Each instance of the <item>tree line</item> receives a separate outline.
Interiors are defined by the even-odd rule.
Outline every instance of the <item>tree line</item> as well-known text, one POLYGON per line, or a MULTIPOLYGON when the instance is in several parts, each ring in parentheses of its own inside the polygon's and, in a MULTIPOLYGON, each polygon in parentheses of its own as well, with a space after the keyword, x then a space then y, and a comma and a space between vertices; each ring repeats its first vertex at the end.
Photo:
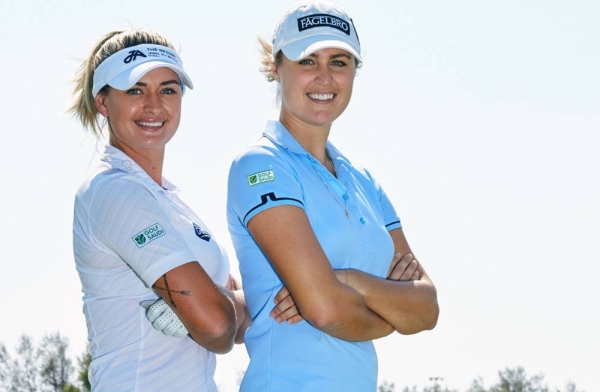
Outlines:
POLYGON ((26 335, 22 335, 16 347, 16 354, 14 358, 9 354, 4 344, 0 343, 0 391, 13 392, 89 392, 91 388, 87 376, 87 370, 92 357, 87 353, 82 354, 77 360, 79 369, 76 373, 71 359, 67 356, 68 344, 68 339, 57 333, 45 335, 38 346, 35 345, 32 338, 26 335))
MULTIPOLYGON (((31 337, 23 334, 17 343, 14 359, 8 352, 4 344, 0 342, 0 391, 13 392, 89 392, 91 388, 88 379, 88 368, 92 358, 87 352, 80 355, 77 359, 77 369, 67 354, 69 342, 67 338, 62 336, 58 333, 44 335, 39 345, 35 345, 31 337)), ((481 378, 474 379, 468 389, 462 392, 586 392, 578 389, 574 382, 568 381, 563 389, 549 388, 544 381, 544 376, 540 374, 529 376, 521 366, 516 368, 507 368, 498 372, 498 381, 489 387, 485 386, 481 378)), ((460 391, 441 386, 443 379, 439 377, 431 378, 432 385, 424 387, 419 391, 416 386, 405 387, 397 391, 395 384, 385 381, 378 387, 378 392, 459 392, 460 391)))

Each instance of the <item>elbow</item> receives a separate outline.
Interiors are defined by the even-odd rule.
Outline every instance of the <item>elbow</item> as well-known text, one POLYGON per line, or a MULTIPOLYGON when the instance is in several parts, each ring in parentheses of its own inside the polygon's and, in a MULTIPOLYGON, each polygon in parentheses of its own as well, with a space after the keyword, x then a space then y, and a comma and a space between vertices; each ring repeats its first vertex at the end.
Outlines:
POLYGON ((339 311, 339 307, 333 306, 329 303, 324 302, 320 304, 314 303, 307 307, 301 311, 302 317, 314 327, 322 331, 328 330, 338 324, 339 324, 339 315, 336 313, 339 311))
POLYGON ((217 325, 212 325, 210 329, 204 329, 203 331, 197 330, 190 331, 190 334, 194 340, 208 350, 217 354, 224 354, 230 351, 234 347, 235 330, 234 325, 225 326, 217 325))
POLYGON ((396 330, 401 334, 406 335, 415 334, 423 331, 435 329, 439 316, 439 306, 437 300, 435 299, 428 304, 423 306, 419 313, 410 318, 408 322, 396 327, 396 330))
POLYGON ((430 330, 434 329, 437 324, 439 316, 439 305, 437 299, 437 290, 432 286, 427 300, 423 303, 422 310, 419 314, 419 322, 421 330, 430 330))
POLYGON ((233 348, 236 335, 236 327, 235 314, 232 309, 223 310, 213 313, 208 322, 204 322, 200 325, 193 326, 192 328, 188 328, 191 337, 198 343, 210 351, 219 354, 224 354, 228 352, 233 348))
POLYGON ((435 328, 437 324, 439 316, 439 306, 436 299, 436 301, 430 306, 429 312, 427 312, 427 314, 423 319, 423 326, 424 330, 431 330, 435 328))

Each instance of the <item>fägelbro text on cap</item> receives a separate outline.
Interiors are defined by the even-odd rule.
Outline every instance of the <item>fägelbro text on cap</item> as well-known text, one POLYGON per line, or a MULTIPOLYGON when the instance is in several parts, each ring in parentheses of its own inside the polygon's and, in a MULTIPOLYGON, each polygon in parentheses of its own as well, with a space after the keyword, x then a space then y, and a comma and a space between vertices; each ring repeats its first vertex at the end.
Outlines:
POLYGON ((349 51, 360 63, 362 61, 360 44, 353 21, 341 6, 334 3, 322 1, 302 1, 291 6, 283 15, 276 27, 273 37, 273 54, 275 55, 281 50, 288 59, 296 61, 306 57, 319 50, 327 48, 337 48, 349 51))
POLYGON ((103 87, 107 85, 119 90, 125 90, 131 87, 141 79, 147 72, 160 67, 166 67, 171 69, 177 73, 182 84, 192 89, 193 85, 191 80, 183 68, 182 62, 180 58, 172 49, 165 46, 152 44, 143 44, 120 50, 107 58, 98 66, 94 72, 92 94, 94 98, 103 87))

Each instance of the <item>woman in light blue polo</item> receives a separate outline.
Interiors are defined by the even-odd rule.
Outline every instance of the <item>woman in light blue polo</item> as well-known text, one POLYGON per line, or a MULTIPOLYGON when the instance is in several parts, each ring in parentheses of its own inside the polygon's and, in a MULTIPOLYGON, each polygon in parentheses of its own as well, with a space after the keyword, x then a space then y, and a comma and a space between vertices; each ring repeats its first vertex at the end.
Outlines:
POLYGON ((377 358, 372 341, 395 332, 410 334, 433 328, 437 322, 438 308, 435 286, 413 254, 402 232, 400 220, 382 188, 366 169, 357 167, 328 141, 331 125, 344 111, 350 101, 356 69, 362 62, 359 41, 351 18, 338 5, 322 2, 300 2, 288 9, 275 29, 272 45, 263 41, 263 68, 268 80, 278 82, 281 105, 279 121, 269 122, 261 138, 237 157, 230 170, 228 197, 228 223, 239 262, 247 304, 253 321, 245 336, 250 363, 241 386, 241 391, 375 391, 377 387, 377 358))

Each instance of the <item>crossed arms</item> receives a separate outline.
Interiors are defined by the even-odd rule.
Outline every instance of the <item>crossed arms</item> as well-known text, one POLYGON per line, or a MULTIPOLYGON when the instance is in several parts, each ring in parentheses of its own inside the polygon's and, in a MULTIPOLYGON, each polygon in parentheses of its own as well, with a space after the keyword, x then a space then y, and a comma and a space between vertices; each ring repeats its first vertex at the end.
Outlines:
POLYGON ((305 212, 300 208, 293 206, 279 206, 260 212, 249 221, 248 228, 255 240, 284 281, 285 287, 277 294, 275 306, 271 315, 280 321, 296 322, 303 318, 316 328, 335 337, 351 341, 370 340, 386 336, 395 331, 404 334, 411 334, 434 328, 437 322, 439 311, 435 286, 423 268, 413 256, 402 229, 394 229, 389 232, 394 244, 396 255, 391 261, 387 278, 383 279, 358 270, 332 270, 331 265, 313 232, 305 212), (293 261, 302 260, 302 264, 293 261))

